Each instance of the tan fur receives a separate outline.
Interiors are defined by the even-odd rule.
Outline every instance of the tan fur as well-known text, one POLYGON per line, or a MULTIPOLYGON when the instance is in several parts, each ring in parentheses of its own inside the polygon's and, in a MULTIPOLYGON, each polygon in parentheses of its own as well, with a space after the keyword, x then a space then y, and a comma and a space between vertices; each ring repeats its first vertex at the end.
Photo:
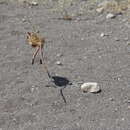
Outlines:
POLYGON ((43 61, 43 48, 45 41, 45 39, 38 36, 38 34, 33 32, 28 32, 27 35, 27 40, 28 44, 32 46, 33 47, 37 48, 35 53, 33 54, 32 63, 33 65, 34 63, 35 58, 38 53, 38 51, 41 57, 40 60, 41 65, 43 61))
POLYGON ((27 36, 27 40, 30 45, 32 45, 32 47, 36 47, 41 46, 42 48, 45 41, 44 38, 40 38, 37 34, 38 33, 28 32, 27 36))

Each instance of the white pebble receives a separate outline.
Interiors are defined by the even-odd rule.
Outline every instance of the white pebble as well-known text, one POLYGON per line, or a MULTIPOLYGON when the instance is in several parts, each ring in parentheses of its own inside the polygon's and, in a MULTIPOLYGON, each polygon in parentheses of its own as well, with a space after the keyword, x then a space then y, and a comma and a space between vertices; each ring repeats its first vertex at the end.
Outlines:
POLYGON ((83 83, 81 86, 81 90, 84 92, 97 93, 101 91, 100 87, 99 87, 98 83, 94 82, 89 82, 87 83, 83 83))
POLYGON ((116 37, 115 36, 115 41, 120 41, 120 39, 116 37))
POLYGON ((114 99, 113 98, 109 98, 110 101, 114 101, 114 99))
POLYGON ((115 15, 111 13, 108 13, 106 17, 106 19, 110 19, 115 18, 115 15))
POLYGON ((35 1, 32 1, 31 5, 36 6, 39 4, 35 1))
POLYGON ((95 10, 99 13, 102 13, 104 10, 104 8, 102 7, 98 8, 95 10))
POLYGON ((127 37, 123 39, 126 41, 128 41, 130 39, 127 37))
POLYGON ((56 63, 57 65, 61 65, 63 64, 59 61, 57 61, 56 63))
POLYGON ((100 37, 104 37, 105 35, 106 34, 102 33, 101 32, 100 37))
POLYGON ((62 55, 64 54, 59 53, 55 56, 60 57, 64 56, 62 55))
POLYGON ((127 103, 130 103, 130 99, 128 99, 127 103))
POLYGON ((34 86, 31 86, 30 91, 31 89, 32 94, 33 93, 36 87, 37 86, 32 85, 34 86))
POLYGON ((26 22, 26 19, 24 18, 23 17, 22 22, 26 22))
POLYGON ((123 121, 126 119, 124 118, 120 119, 123 121))
POLYGON ((82 37, 81 40, 82 41, 85 39, 82 37))
POLYGON ((115 108, 114 111, 117 112, 118 110, 118 108, 115 108))

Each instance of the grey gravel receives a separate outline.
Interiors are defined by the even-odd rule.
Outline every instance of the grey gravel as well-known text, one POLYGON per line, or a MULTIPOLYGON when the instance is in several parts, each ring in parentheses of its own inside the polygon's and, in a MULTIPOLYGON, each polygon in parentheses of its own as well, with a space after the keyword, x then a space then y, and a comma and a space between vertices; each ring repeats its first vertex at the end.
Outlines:
MULTIPOLYGON (((122 19, 128 19, 128 16, 124 14, 114 19, 106 20, 106 13, 100 14, 93 12, 97 8, 93 7, 90 11, 86 11, 83 15, 74 16, 81 18, 76 23, 75 20, 68 21, 56 18, 62 17, 61 12, 55 11, 53 7, 56 3, 56 1, 49 0, 50 4, 46 5, 38 4, 38 6, 31 6, 26 3, 23 4, 13 3, 0 4, 0 128, 3 130, 130 130, 130 109, 128 109, 129 103, 124 101, 130 100, 130 53, 130 49, 128 44, 130 31, 128 22, 122 22, 122 19), (45 37, 46 41, 44 53, 46 64, 51 75, 58 79, 63 79, 67 82, 60 82, 60 86, 53 87, 53 84, 49 87, 45 87, 50 83, 51 84, 47 74, 43 66, 39 62, 39 56, 36 57, 34 65, 31 64, 31 59, 35 49, 30 47, 26 42, 26 33, 29 31, 34 31, 34 28, 40 31, 39 35, 45 37), (97 82, 100 86, 102 90, 100 93, 94 94, 81 92, 80 87, 81 83, 88 82, 88 81, 97 82), (60 89, 63 89, 63 93, 66 99, 67 103, 64 103, 60 93, 60 89), (101 32, 108 34, 112 32, 108 37, 102 38, 100 36, 101 32), (61 61, 64 65, 61 67, 57 66, 55 61, 61 61), (62 53, 63 57, 57 57, 57 53, 62 53), (36 86, 33 92, 31 92, 31 86, 36 86), (116 43, 115 37, 119 38, 121 40, 116 43), (22 22, 22 18, 26 18, 27 22, 22 22), (123 40, 128 36, 128 42, 123 40), (112 97, 114 101, 108 99, 112 97), (70 80, 71 84, 66 81, 70 80), (83 36, 84 40, 80 40, 83 36), (30 19, 31 23, 28 22, 30 19)), ((81 4, 84 8, 88 8, 88 3, 86 4, 79 0, 76 0, 71 7, 66 9, 68 12, 79 11, 81 4)))

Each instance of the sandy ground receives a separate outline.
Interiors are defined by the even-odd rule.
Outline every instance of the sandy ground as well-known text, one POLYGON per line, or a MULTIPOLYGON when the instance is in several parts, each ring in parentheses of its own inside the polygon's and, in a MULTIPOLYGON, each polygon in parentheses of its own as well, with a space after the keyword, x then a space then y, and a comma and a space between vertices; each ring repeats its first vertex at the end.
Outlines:
POLYGON ((125 15, 119 15, 113 19, 106 19, 106 14, 87 15, 78 17, 78 20, 67 21, 55 19, 62 16, 55 13, 53 13, 45 6, 40 5, 32 8, 27 7, 29 6, 15 3, 1 3, 0 6, 0 130, 130 130, 130 44, 130 25, 125 15), (32 25, 34 25, 46 39, 45 56, 46 54, 48 67, 52 75, 56 75, 67 79, 73 84, 66 84, 66 88, 63 91, 67 101, 67 104, 64 103, 59 92, 59 87, 56 88, 52 87, 45 87, 49 84, 47 75, 42 65, 39 64, 39 57, 37 57, 35 64, 31 66, 31 58, 34 51, 26 42, 26 32, 32 31, 32 25), (99 94, 86 93, 81 93, 80 88, 81 83, 82 83, 92 81, 99 83, 102 90, 99 94), (56 65, 56 61, 61 61, 62 65, 60 66, 56 65), (103 32, 107 35, 103 37, 99 35, 103 32), (25 20, 30 20, 33 24, 31 25, 25 20))

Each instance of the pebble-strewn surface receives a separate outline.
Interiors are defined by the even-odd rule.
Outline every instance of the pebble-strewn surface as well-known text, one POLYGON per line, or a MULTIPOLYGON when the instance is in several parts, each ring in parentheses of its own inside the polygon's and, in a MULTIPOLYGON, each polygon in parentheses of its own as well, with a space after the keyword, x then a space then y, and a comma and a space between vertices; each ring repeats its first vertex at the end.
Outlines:
MULTIPOLYGON (((107 17, 110 12, 91 13, 74 16, 71 21, 62 19, 62 15, 52 10, 49 5, 43 5, 35 3, 35 2, 31 5, 25 2, 24 4, 1 2, 0 5, 0 130, 130 130, 130 19, 124 14, 113 14, 115 17, 107 17), (31 62, 32 55, 35 50, 26 43, 26 32, 33 31, 34 28, 40 31, 40 35, 46 38, 46 45, 44 51, 45 59, 51 74, 63 79, 69 80, 71 83, 66 82, 66 84, 61 83, 57 88, 51 87, 46 73, 42 65, 40 65, 38 55, 36 58, 35 63, 32 67, 31 62), (101 92, 99 93, 83 93, 80 89, 80 85, 87 82, 96 82, 100 86, 101 92), (63 91, 67 104, 64 103, 59 91, 61 87, 65 87, 63 91)), ((71 12, 74 9, 70 9, 71 12)))

